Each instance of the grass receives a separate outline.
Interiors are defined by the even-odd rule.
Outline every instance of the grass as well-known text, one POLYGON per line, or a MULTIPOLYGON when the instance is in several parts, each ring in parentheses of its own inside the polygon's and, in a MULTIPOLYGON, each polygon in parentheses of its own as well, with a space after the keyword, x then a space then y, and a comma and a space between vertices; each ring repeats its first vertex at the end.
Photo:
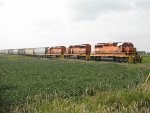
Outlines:
POLYGON ((149 107, 150 105, 150 86, 147 85, 147 86, 141 89, 141 87, 133 88, 129 90, 111 91, 99 92, 94 96, 87 96, 87 95, 81 98, 73 97, 68 98, 64 99, 57 97, 54 98, 56 99, 50 100, 49 99, 47 95, 44 99, 40 95, 32 97, 32 99, 22 106, 21 107, 19 106, 15 108, 13 112, 16 113, 27 113, 25 112, 32 113, 41 113, 39 112, 46 113, 91 113, 123 113, 149 113, 150 111, 149 107))
MULTIPOLYGON (((108 110, 116 104, 120 106, 120 109, 130 109, 129 106, 133 107, 138 108, 139 103, 143 102, 149 105, 150 101, 148 94, 149 94, 149 89, 145 91, 138 90, 137 86, 141 85, 146 78, 145 74, 146 76, 150 71, 150 57, 144 58, 143 64, 125 64, 100 62, 90 61, 91 62, 72 60, 66 60, 46 59, 27 57, 23 56, 9 55, 0 55, 0 92, 0 112, 35 112, 33 111, 42 112, 49 112, 49 110, 54 110, 50 112, 57 112, 57 109, 60 107, 62 111, 67 112, 73 112, 73 107, 78 110, 74 112, 82 112, 82 110, 86 112, 98 111, 103 110, 103 113, 107 108, 108 110), (131 96, 131 104, 127 105, 130 101, 131 96), (135 95, 138 94, 138 96, 135 95), (116 99, 119 98, 119 100, 116 99), (89 106, 89 108, 86 107, 89 106)), ((145 104, 144 104, 141 110, 144 109, 149 110, 145 104)))
POLYGON ((149 64, 150 66, 150 56, 145 56, 143 59, 143 63, 145 64, 149 64))

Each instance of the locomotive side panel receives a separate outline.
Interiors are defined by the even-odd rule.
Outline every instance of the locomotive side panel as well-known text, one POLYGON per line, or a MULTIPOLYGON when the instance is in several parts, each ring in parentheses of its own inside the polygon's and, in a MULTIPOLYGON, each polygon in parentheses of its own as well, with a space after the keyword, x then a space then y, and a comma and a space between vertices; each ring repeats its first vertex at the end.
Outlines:
POLYGON ((75 45, 71 46, 68 48, 67 49, 67 54, 90 54, 91 52, 91 45, 87 44, 84 44, 80 45, 75 45))
POLYGON ((66 47, 64 46, 55 46, 57 47, 53 47, 49 48, 48 53, 51 54, 56 54, 60 55, 66 53, 66 47))
POLYGON ((95 46, 95 52, 96 54, 106 52, 122 52, 122 48, 121 48, 117 46, 110 45, 110 46, 101 45, 99 46, 95 46))
POLYGON ((136 48, 134 48, 133 44, 128 42, 124 42, 126 43, 114 43, 116 44, 112 43, 107 43, 99 44, 95 45, 95 54, 106 53, 111 53, 109 54, 114 53, 116 52, 117 53, 118 52, 131 53, 135 53, 136 52, 136 48))

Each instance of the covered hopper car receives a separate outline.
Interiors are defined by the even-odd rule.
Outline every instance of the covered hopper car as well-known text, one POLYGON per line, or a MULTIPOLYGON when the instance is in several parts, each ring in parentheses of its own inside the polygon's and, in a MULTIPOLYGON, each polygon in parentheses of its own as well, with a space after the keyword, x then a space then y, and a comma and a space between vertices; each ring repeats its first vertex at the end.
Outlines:
POLYGON ((34 55, 34 49, 32 48, 26 48, 25 51, 25 55, 34 55))
POLYGON ((8 54, 8 50, 4 50, 4 53, 7 54, 8 54))
POLYGON ((0 53, 3 54, 4 52, 4 50, 0 50, 0 53))
POLYGON ((13 49, 8 49, 8 54, 13 54, 13 49))
POLYGON ((37 56, 46 56, 46 55, 48 52, 48 47, 42 47, 38 48, 34 48, 34 55, 37 56))
POLYGON ((17 49, 13 49, 13 54, 16 55, 17 55, 19 50, 17 49))
POLYGON ((25 55, 25 49, 19 49, 18 52, 19 55, 25 55))

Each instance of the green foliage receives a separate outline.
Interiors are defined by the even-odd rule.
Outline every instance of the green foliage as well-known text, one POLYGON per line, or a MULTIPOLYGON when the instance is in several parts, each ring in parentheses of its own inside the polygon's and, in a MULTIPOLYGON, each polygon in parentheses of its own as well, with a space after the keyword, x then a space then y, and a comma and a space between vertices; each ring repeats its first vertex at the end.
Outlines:
POLYGON ((150 111, 150 107, 149 109, 150 103, 150 87, 148 84, 147 86, 141 89, 141 87, 134 88, 126 90, 112 91, 99 92, 94 96, 85 96, 81 98, 75 99, 78 97, 73 97, 65 99, 64 99, 57 97, 50 101, 47 95, 44 99, 40 97, 42 96, 41 95, 37 95, 31 98, 30 101, 26 101, 28 102, 23 105, 25 106, 18 106, 12 111, 15 113, 20 113, 18 112, 24 113, 28 112, 29 113, 41 113, 39 112, 46 113, 48 112, 53 113, 92 113, 90 112, 99 113, 149 113, 150 111))
POLYGON ((55 96, 59 97, 63 99, 74 97, 81 97, 85 95, 89 95, 92 96, 96 95, 96 92, 113 91, 130 88, 142 83, 145 79, 147 74, 149 73, 150 69, 145 66, 146 65, 141 64, 135 65, 137 64, 120 64, 114 63, 98 62, 90 61, 90 62, 74 60, 65 60, 45 59, 30 57, 11 55, 0 55, 0 108, 1 112, 5 112, 5 110, 10 110, 11 106, 14 107, 14 105, 22 105, 27 102, 27 97, 33 97, 40 94, 41 96, 47 95, 53 100, 55 96))
POLYGON ((150 56, 144 56, 143 59, 143 63, 148 64, 149 64, 150 67, 150 56))

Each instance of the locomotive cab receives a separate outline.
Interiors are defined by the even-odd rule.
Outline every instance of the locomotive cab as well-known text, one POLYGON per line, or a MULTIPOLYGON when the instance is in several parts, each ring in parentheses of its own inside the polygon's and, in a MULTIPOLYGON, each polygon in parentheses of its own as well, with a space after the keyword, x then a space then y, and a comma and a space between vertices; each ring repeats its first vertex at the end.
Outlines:
POLYGON ((122 46, 121 44, 122 52, 132 53, 132 54, 136 52, 136 49, 132 43, 126 42, 122 44, 122 46))

